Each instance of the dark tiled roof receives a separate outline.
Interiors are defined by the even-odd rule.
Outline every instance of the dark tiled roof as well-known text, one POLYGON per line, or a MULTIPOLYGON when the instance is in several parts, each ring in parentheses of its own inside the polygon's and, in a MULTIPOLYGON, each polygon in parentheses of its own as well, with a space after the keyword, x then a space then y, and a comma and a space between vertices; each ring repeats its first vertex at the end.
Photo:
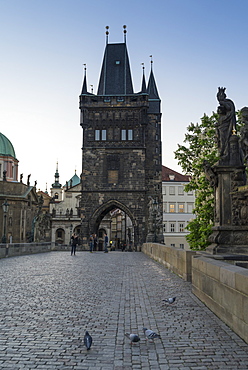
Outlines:
POLYGON ((127 48, 125 43, 118 43, 116 44, 107 44, 105 51, 102 67, 99 83, 97 95, 122 95, 133 94, 133 90, 131 74, 128 55, 127 48))
POLYGON ((162 181, 181 182, 186 182, 190 181, 190 176, 186 175, 183 175, 167 167, 163 166, 162 167, 162 181), (174 180, 173 178, 174 176, 174 180))

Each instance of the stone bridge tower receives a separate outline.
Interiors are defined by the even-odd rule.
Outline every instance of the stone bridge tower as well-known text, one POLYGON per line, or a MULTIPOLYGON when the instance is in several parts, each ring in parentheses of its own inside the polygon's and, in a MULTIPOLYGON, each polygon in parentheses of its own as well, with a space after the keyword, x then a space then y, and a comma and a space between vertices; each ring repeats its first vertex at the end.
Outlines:
POLYGON ((151 69, 147 89, 143 70, 142 86, 140 92, 134 94, 126 40, 126 31, 124 26, 124 43, 108 44, 108 30, 106 45, 99 82, 97 94, 87 92, 86 69, 80 99, 80 106, 81 115, 80 124, 83 129, 82 172, 81 226, 83 245, 87 246, 90 233, 97 231, 103 217, 110 211, 118 208, 126 213, 132 221, 134 232, 134 246, 136 247, 146 241, 162 241, 162 190, 161 173, 162 169, 161 156, 161 123, 160 100, 156 86, 151 60, 151 69))

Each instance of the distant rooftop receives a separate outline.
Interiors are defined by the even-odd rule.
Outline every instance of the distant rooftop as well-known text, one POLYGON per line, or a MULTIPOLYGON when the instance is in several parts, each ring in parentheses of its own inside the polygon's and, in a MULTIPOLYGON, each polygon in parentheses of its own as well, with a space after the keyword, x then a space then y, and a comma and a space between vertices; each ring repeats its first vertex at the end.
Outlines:
POLYGON ((162 167, 162 181, 183 182, 189 182, 190 180, 190 176, 181 174, 167 167, 163 166, 162 167))

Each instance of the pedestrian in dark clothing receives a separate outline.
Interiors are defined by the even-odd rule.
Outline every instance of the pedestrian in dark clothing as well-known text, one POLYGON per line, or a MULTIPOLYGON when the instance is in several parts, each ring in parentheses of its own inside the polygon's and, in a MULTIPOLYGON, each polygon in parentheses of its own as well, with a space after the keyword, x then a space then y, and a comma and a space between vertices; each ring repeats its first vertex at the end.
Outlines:
POLYGON ((97 248, 97 235, 95 234, 93 235, 94 239, 94 249, 96 252, 97 248))
POLYGON ((104 239, 104 244, 105 248, 104 253, 108 253, 108 248, 107 250, 108 244, 108 237, 106 233, 104 239))
POLYGON ((94 244, 94 238, 92 234, 90 236, 90 252, 93 252, 94 244))
POLYGON ((75 255, 77 244, 78 246, 78 236, 74 233, 71 238, 71 255, 75 254, 73 255, 75 255))

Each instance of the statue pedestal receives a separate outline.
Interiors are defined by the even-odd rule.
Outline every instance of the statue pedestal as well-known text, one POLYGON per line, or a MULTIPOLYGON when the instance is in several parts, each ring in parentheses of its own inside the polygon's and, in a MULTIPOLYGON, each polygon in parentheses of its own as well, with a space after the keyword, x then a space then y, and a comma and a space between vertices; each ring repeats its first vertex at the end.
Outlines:
POLYGON ((207 247, 206 252, 212 254, 224 254, 222 253, 241 254, 248 253, 248 224, 243 218, 244 209, 241 202, 244 197, 240 195, 238 188, 244 185, 245 181, 245 166, 222 166, 218 165, 213 169, 217 176, 217 185, 215 189, 215 223, 212 229, 212 233, 209 238, 211 245, 207 247))
POLYGON ((224 253, 233 254, 248 254, 248 226, 214 226, 213 231, 209 238, 212 243, 211 245, 207 247, 206 252, 212 254, 226 254, 224 253))

